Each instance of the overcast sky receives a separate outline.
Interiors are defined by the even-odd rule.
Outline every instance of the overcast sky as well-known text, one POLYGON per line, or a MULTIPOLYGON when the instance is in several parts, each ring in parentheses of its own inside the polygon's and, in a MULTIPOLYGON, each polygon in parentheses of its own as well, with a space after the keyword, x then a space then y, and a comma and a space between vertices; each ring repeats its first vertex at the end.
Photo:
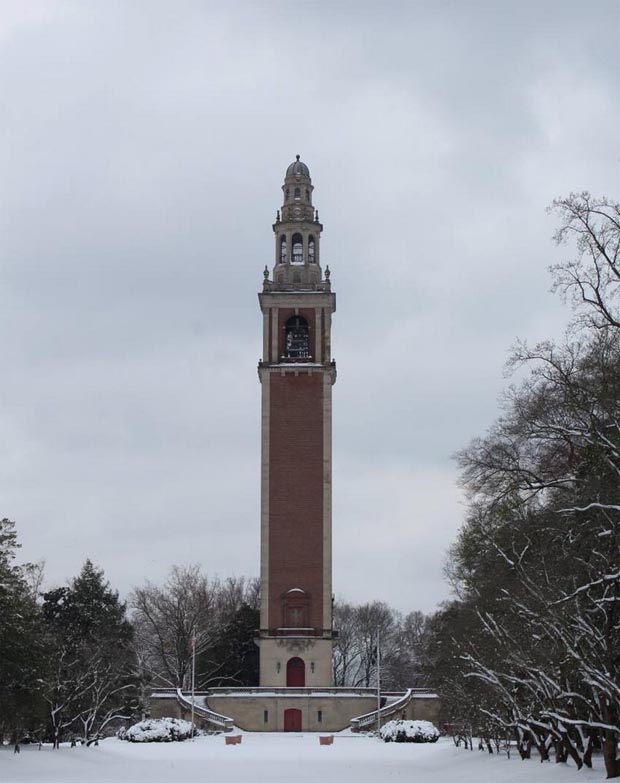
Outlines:
POLYGON ((338 308, 333 320, 333 353, 339 368, 334 394, 334 590, 351 601, 385 600, 402 610, 431 610, 450 593, 442 574, 445 553, 464 517, 453 454, 495 419, 507 352, 517 337, 534 340, 560 334, 570 313, 549 290, 548 265, 570 254, 550 241, 556 222, 544 210, 554 197, 579 189, 620 197, 620 4, 614 1, 412 2, 194 2, 183 0, 49 2, 1 0, 0 5, 1 104, 0 515, 16 520, 25 560, 45 558, 48 584, 64 583, 90 556, 123 594, 146 579, 162 580, 172 564, 200 562, 211 575, 259 575, 259 386, 256 370, 262 334, 257 295, 265 264, 273 265, 273 224, 285 169, 298 152, 310 168, 324 231, 321 262, 330 264, 338 308))

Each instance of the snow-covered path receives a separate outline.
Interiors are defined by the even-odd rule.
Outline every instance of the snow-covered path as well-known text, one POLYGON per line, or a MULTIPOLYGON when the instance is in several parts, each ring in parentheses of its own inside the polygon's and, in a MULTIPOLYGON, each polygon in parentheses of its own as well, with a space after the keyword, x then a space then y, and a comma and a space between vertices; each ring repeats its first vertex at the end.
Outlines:
POLYGON ((112 739, 104 740, 98 748, 61 748, 58 752, 48 748, 24 747, 19 756, 6 747, 0 750, 0 782, 10 783, 192 783, 217 781, 236 783, 284 781, 294 783, 379 783, 383 781, 407 781, 411 783, 585 783, 604 780, 604 772, 598 759, 594 770, 584 770, 577 776, 576 768, 565 765, 541 764, 535 760, 521 762, 518 758, 492 757, 478 751, 470 752, 455 748, 451 740, 441 740, 436 744, 384 744, 372 738, 336 735, 333 746, 320 746, 317 734, 245 734, 241 745, 227 747, 222 736, 200 738, 193 742, 139 745, 112 739))

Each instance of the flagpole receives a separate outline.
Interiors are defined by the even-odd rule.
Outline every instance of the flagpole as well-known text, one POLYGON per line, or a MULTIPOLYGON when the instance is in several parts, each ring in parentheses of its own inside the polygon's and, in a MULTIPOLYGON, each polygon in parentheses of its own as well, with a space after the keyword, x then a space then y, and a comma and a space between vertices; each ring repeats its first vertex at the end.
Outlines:
POLYGON ((376 658, 377 662, 377 733, 379 734, 381 726, 381 721, 380 714, 381 704, 380 681, 381 650, 380 649, 380 626, 377 629, 377 654, 376 658))
POLYGON ((192 637, 192 689, 191 712, 192 734, 192 741, 194 741, 195 729, 195 711, 194 707, 195 703, 195 666, 196 644, 196 636, 194 630, 192 637))

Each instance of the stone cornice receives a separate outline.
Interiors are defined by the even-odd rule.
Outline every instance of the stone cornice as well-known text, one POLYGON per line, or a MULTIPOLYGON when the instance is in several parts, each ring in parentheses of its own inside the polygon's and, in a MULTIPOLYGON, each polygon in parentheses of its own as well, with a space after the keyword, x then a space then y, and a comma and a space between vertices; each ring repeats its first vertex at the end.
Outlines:
POLYGON ((299 308, 328 307, 331 313, 336 312, 336 297, 335 293, 327 291, 269 291, 259 293, 258 296, 262 312, 266 308, 299 308))

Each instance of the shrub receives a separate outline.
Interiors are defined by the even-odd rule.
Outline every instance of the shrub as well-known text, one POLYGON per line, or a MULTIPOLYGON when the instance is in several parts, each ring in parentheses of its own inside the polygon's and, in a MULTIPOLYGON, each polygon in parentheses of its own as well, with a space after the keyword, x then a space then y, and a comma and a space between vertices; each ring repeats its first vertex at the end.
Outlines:
POLYGON ((431 722, 423 720, 394 720, 386 723, 380 730, 380 737, 386 742, 412 742, 417 743, 432 742, 436 742, 439 737, 439 731, 431 722))
POLYGON ((191 722, 175 718, 150 719, 141 721, 126 729, 122 727, 117 733, 118 738, 132 742, 163 742, 182 741, 192 737, 192 726, 191 722))

